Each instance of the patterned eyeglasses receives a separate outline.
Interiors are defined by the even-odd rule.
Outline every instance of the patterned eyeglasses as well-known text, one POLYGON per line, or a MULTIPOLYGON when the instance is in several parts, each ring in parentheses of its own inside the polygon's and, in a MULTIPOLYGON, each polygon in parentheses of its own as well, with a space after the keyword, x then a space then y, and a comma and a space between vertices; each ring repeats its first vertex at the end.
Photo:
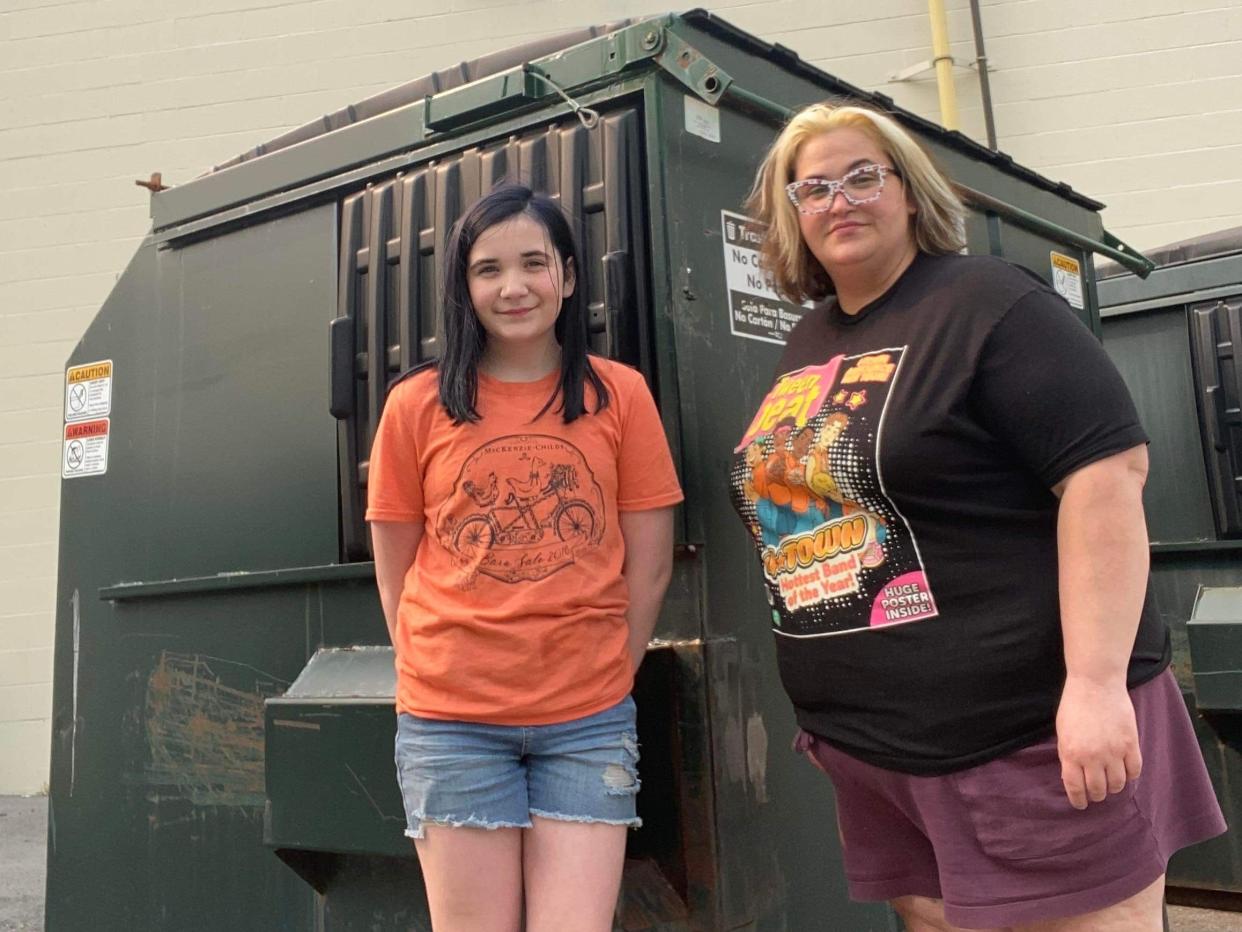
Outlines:
POLYGON ((900 172, 895 168, 871 164, 866 164, 853 169, 838 180, 811 178, 791 183, 786 186, 786 193, 798 211, 804 214, 816 214, 829 210, 836 195, 839 191, 850 205, 857 206, 875 201, 881 196, 886 175, 891 174, 900 177, 900 172))

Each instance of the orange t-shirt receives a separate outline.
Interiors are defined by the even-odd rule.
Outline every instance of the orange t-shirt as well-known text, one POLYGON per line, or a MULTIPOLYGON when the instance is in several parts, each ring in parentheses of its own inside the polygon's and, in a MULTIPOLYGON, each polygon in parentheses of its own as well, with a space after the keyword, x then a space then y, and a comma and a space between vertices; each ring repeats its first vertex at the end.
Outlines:
MULTIPOLYGON (((626 366, 592 356, 592 364, 609 391, 610 405, 565 425, 556 405, 533 421, 559 380, 559 371, 533 384, 500 382, 480 373, 477 406, 481 421, 454 426, 439 402, 435 368, 414 374, 390 392, 370 455, 367 521, 423 522, 425 531, 404 583, 397 624, 397 710, 428 718, 533 725, 568 721, 606 709, 628 695, 634 678, 626 647, 628 598, 622 571, 625 551, 617 513, 671 506, 683 500, 659 415, 642 376, 626 366)), ((594 412, 594 391, 586 385, 587 410, 594 412)))

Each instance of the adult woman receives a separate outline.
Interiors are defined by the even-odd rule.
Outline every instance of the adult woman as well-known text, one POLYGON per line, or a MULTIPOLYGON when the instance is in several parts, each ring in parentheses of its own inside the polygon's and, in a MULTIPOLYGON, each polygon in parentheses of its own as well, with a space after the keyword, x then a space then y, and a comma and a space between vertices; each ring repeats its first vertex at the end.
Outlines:
POLYGON ((610 930, 624 854, 626 826, 636 825, 637 753, 631 685, 653 627, 671 566, 672 507, 681 497, 657 411, 639 373, 588 353, 585 305, 576 282, 581 263, 568 225, 553 202, 519 186, 504 186, 481 198, 454 227, 445 258, 443 307, 445 354, 438 364, 415 370, 391 389, 370 459, 368 520, 372 522, 377 579, 398 669, 397 761, 411 836, 421 863, 436 932, 464 930, 610 930))
POLYGON ((889 117, 863 108, 825 103, 795 115, 765 158, 752 194, 751 211, 769 226, 763 254, 780 290, 795 300, 821 300, 790 336, 775 385, 742 440, 732 479, 739 489, 747 479, 746 445, 777 454, 772 425, 793 413, 798 427, 827 435, 813 443, 819 484, 852 506, 814 530, 764 544, 764 509, 735 494, 763 558, 782 674, 802 727, 797 744, 834 782, 851 891, 856 898, 890 900, 911 929, 1160 930, 1164 867, 1172 851, 1224 829, 1169 666, 1168 635, 1145 594, 1148 551, 1140 496, 1146 473, 1146 440, 1124 385, 1093 336, 1040 280, 993 257, 960 257, 963 206, 917 144, 889 117))

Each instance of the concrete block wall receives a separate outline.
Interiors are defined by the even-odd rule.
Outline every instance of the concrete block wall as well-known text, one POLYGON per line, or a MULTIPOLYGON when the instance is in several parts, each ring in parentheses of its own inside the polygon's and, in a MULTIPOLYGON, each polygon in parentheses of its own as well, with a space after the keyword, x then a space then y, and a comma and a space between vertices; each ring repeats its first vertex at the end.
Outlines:
MULTIPOLYGON (((149 225, 146 193, 132 182, 160 170, 166 183, 180 183, 268 138, 370 94, 455 62, 570 28, 668 9, 657 0, 302 0, 0 0, 0 793, 37 792, 47 781, 63 363, 149 225)), ((1242 3, 1225 0, 984 0, 982 10, 1001 148, 1031 167, 1110 204, 1104 215, 1108 229, 1140 248, 1242 223, 1242 3)), ((931 57, 925 0, 725 0, 708 7, 763 39, 783 43, 824 69, 937 120, 937 91, 930 75, 894 84, 891 74, 931 57)), ((976 74, 959 66, 955 79, 964 132, 984 138, 976 74)), ((948 0, 953 54, 962 65, 974 58, 967 0, 948 0)))

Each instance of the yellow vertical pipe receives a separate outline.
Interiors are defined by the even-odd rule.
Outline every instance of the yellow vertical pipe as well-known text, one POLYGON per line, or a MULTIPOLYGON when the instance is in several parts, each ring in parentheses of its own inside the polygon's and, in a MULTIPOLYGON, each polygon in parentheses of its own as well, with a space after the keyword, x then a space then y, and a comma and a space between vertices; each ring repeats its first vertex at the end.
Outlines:
POLYGON ((938 88, 942 126, 947 129, 954 130, 960 129, 957 107, 946 13, 943 0, 929 0, 929 13, 932 35, 933 63, 935 67, 938 88))

